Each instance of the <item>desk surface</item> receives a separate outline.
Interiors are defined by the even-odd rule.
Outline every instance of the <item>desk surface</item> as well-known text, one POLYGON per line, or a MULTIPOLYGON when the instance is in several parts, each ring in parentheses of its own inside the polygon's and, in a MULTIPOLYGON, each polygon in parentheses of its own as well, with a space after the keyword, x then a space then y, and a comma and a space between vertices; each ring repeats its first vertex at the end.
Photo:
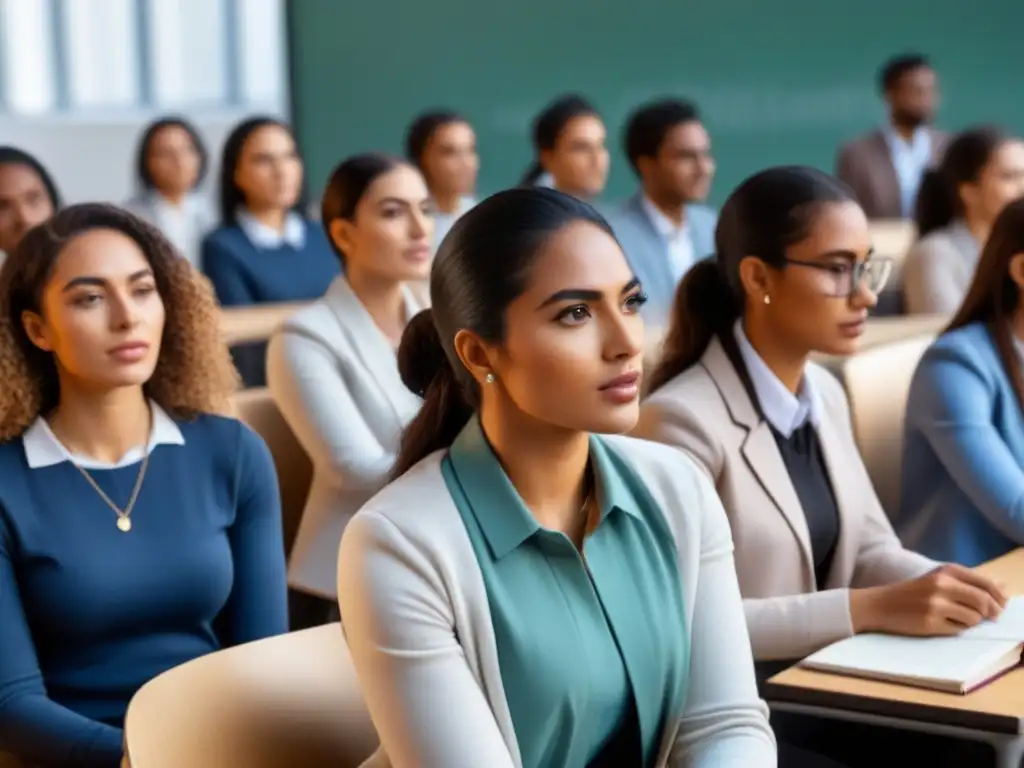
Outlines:
MULTIPOLYGON (((1024 733, 1024 668, 1019 667, 980 689, 966 695, 945 694, 928 690, 812 671, 795 666, 770 679, 767 685, 766 697, 770 702, 789 703, 853 711, 1001 733, 1024 733)), ((977 569, 1001 581, 1011 594, 1024 594, 1024 547, 986 564, 977 569)))
POLYGON ((220 328, 225 342, 230 345, 267 340, 278 326, 306 305, 302 303, 284 303, 280 304, 268 304, 234 308, 223 308, 220 313, 220 328))

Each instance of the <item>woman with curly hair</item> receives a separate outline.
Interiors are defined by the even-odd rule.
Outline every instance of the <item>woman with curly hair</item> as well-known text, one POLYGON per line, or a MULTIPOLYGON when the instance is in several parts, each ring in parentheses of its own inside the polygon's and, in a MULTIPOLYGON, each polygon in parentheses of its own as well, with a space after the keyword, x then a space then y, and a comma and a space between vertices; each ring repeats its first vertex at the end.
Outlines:
POLYGON ((227 351, 218 338, 215 303, 209 287, 156 229, 121 209, 87 203, 67 208, 27 234, 0 271, 0 579, 0 747, 31 765, 116 767, 121 757, 123 719, 128 702, 141 685, 163 671, 221 648, 284 632, 287 628, 284 565, 278 490, 270 453, 257 435, 224 413, 237 380, 227 351))

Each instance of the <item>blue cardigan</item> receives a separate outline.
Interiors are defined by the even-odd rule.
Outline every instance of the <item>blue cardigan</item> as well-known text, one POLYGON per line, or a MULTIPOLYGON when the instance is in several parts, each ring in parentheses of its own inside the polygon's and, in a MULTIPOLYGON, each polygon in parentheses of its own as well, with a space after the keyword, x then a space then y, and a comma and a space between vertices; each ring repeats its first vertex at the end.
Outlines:
POLYGON ((993 339, 984 324, 976 323, 942 335, 926 352, 913 377, 908 400, 902 468, 901 500, 895 525, 905 545, 935 559, 972 566, 1008 552, 1024 543, 1024 417, 1016 394, 998 356, 993 339))
MULTIPOLYGON (((185 444, 155 446, 132 518, 132 532, 120 533, 115 516, 69 461, 30 470, 21 438, 0 445, 0 752, 12 753, 30 764, 116 768, 121 758, 123 720, 129 699, 146 681, 179 664, 223 648, 287 631, 285 572, 279 496, 274 466, 263 440, 237 420, 204 415, 178 424, 185 444)), ((89 472, 111 498, 123 504, 130 494, 141 465, 137 463, 121 468, 89 472)))
POLYGON ((321 297, 335 277, 341 273, 340 260, 331 248, 323 229, 318 223, 304 219, 305 233, 303 245, 299 249, 286 243, 270 248, 257 246, 249 239, 238 225, 222 226, 206 237, 202 245, 201 268, 213 285, 221 306, 244 306, 262 303, 278 303, 314 300, 321 297))

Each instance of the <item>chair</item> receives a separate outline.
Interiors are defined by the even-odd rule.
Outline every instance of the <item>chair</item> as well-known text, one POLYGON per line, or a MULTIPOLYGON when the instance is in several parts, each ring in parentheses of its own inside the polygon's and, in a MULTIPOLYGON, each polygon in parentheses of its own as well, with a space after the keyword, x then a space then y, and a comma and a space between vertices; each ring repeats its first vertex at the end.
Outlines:
POLYGON ((125 720, 126 762, 133 768, 336 768, 356 768, 375 750, 379 742, 365 705, 339 623, 335 623, 239 646, 201 657, 161 674, 143 686, 130 701, 125 720))
POLYGON ((268 390, 264 388, 244 390, 236 393, 233 400, 237 416, 259 434, 268 445, 274 461, 279 481, 282 506, 284 540, 286 554, 290 553, 306 503, 312 479, 313 467, 307 454, 280 413, 268 390))
POLYGON ((850 358, 843 367, 843 376, 848 394, 855 439, 872 482, 886 512, 891 518, 899 503, 903 434, 907 399, 913 374, 922 355, 934 339, 934 334, 926 334, 870 348, 850 358))
POLYGON ((897 316, 903 314, 902 281, 902 272, 906 256, 916 236, 916 226, 912 220, 876 220, 869 223, 872 243, 876 254, 893 260, 893 268, 888 285, 879 297, 876 312, 877 316, 897 316))

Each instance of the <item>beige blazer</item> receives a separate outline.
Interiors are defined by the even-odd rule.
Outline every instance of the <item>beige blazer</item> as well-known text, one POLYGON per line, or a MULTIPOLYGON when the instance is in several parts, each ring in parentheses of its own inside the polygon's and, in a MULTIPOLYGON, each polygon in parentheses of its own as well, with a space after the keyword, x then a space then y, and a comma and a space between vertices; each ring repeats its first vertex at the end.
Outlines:
POLYGON ((837 380, 822 367, 810 363, 805 374, 823 404, 818 434, 836 497, 840 521, 840 534, 828 584, 816 585, 806 518, 768 423, 761 418, 719 340, 714 339, 699 363, 664 385, 644 402, 636 435, 679 447, 695 458, 711 475, 729 518, 736 549, 736 566, 755 658, 759 661, 797 659, 853 633, 848 588, 875 586, 920 576, 937 566, 934 562, 902 547, 880 505, 854 441, 846 396, 837 380))
MULTIPOLYGON (((338 571, 338 594, 349 650, 382 747, 363 767, 521 768, 522 763, 503 685, 487 592, 473 547, 440 469, 444 451, 437 451, 380 492, 354 518, 343 536, 338 571)), ((607 445, 628 459, 666 517, 676 545, 686 616, 659 618, 684 621, 690 635, 691 656, 686 701, 676 716, 665 724, 656 767, 665 768, 775 768, 776 750, 765 706, 758 696, 732 554, 729 527, 713 487, 695 463, 662 446, 619 436, 607 437, 607 445)))
MULTIPOLYGON (((402 431, 420 409, 421 400, 401 383, 394 350, 342 276, 334 280, 324 297, 291 318, 271 337, 267 354, 267 384, 279 410, 312 460, 315 474, 289 562, 289 582, 292 587, 330 599, 335 598, 337 550, 346 523, 365 502, 384 485, 396 458, 402 431)), ((410 317, 422 308, 410 291, 406 291, 406 309, 410 317)))
MULTIPOLYGON (((893 162, 890 147, 882 130, 877 129, 842 146, 836 159, 836 176, 851 187, 869 219, 896 219, 903 218, 899 180, 893 162)), ((947 133, 932 129, 931 133, 932 143, 932 163, 938 163, 950 138, 947 133)))

